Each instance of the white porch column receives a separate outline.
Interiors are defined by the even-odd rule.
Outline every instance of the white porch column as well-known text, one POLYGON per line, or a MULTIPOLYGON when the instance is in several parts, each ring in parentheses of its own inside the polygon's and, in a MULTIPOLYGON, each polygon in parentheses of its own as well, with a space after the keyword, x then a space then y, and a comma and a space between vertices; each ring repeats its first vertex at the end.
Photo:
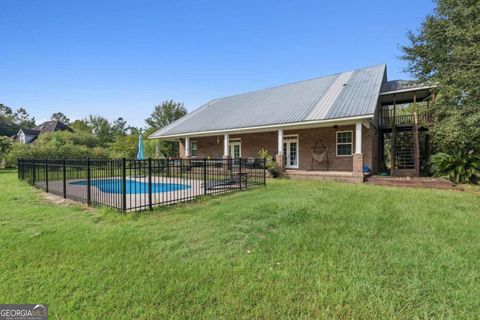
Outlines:
POLYGON ((283 151, 284 137, 284 130, 282 129, 278 129, 278 142, 277 155, 283 155, 283 151))
POLYGON ((358 122, 356 123, 355 142, 355 153, 357 154, 361 154, 362 152, 362 122, 358 122))
POLYGON ((186 137, 185 140, 185 157, 190 157, 191 155, 191 150, 190 137, 186 137))
POLYGON ((278 140, 277 153, 275 157, 276 162, 277 166, 277 174, 282 175, 284 170, 284 157, 283 153, 284 137, 284 130, 282 129, 278 129, 278 140))
POLYGON ((353 166, 352 171, 354 176, 358 178, 358 182, 363 182, 364 180, 363 167, 364 167, 363 163, 362 144, 362 122, 357 122, 356 124, 355 135, 355 152, 353 155, 353 166))
POLYGON ((228 157, 229 155, 229 135, 230 134, 226 133, 224 135, 224 157, 228 157))

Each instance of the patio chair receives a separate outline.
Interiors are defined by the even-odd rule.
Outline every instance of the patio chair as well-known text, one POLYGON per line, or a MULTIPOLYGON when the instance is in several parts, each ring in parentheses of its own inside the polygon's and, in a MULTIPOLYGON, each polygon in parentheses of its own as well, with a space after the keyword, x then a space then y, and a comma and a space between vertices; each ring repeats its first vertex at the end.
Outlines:
POLYGON ((231 177, 225 179, 215 180, 210 180, 205 182, 207 183, 202 184, 205 188, 207 190, 211 190, 218 187, 239 185, 241 190, 243 183, 246 187, 246 183, 248 178, 248 173, 244 172, 242 173, 232 174, 231 177))

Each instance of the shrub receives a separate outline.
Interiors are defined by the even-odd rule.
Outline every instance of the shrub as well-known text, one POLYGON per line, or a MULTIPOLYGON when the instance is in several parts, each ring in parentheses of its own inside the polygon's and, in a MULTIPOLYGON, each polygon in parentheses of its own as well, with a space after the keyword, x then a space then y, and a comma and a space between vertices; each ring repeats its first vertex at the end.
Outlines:
POLYGON ((12 140, 9 137, 5 136, 0 136, 0 162, 4 161, 4 160, 13 144, 12 140))
POLYGON ((13 143, 6 157, 6 161, 7 165, 12 167, 16 166, 18 158, 58 158, 84 158, 88 157, 95 158, 109 158, 109 151, 96 145, 95 140, 96 139, 89 136, 78 135, 68 132, 55 132, 41 135, 34 143, 29 144, 13 143))
POLYGON ((276 173, 277 168, 277 164, 275 160, 273 158, 268 152, 267 150, 262 148, 258 153, 259 158, 265 158, 266 160, 266 168, 272 173, 276 173))
POLYGON ((432 168, 432 173, 436 176, 445 177, 457 184, 460 183, 478 183, 480 180, 480 156, 472 150, 466 151, 460 149, 449 154, 445 153, 438 153, 432 156, 430 161, 432 168))

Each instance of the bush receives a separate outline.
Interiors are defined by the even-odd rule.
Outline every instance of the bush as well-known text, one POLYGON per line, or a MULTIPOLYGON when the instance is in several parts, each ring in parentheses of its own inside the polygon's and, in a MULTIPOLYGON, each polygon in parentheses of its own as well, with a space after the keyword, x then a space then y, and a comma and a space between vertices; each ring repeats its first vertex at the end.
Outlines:
POLYGON ((261 149, 258 153, 259 158, 263 158, 266 159, 266 169, 275 177, 277 174, 277 164, 276 162, 266 149, 261 149))
POLYGON ((480 156, 472 150, 468 151, 458 150, 450 154, 442 153, 438 153, 432 156, 431 159, 432 173, 436 176, 447 178, 455 183, 478 183, 480 180, 480 156))
POLYGON ((3 162, 13 144, 13 142, 9 137, 5 136, 0 136, 0 163, 3 162))
POLYGON ((57 159, 65 157, 66 158, 84 158, 88 157, 95 158, 108 158, 109 154, 108 150, 98 146, 95 140, 95 138, 88 135, 76 134, 68 132, 55 132, 41 135, 34 143, 29 144, 13 143, 6 158, 7 166, 14 167, 17 165, 17 158, 46 158, 57 159))

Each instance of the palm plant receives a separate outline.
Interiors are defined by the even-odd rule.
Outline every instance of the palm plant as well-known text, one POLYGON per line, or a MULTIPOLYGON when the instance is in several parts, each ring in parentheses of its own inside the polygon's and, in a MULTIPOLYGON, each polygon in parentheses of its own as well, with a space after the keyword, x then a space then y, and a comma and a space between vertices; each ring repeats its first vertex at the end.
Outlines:
POLYGON ((472 150, 464 151, 466 150, 457 150, 449 154, 445 153, 438 153, 432 156, 430 160, 432 167, 432 173, 436 176, 445 177, 457 184, 460 183, 478 183, 480 180, 480 156, 472 150))

